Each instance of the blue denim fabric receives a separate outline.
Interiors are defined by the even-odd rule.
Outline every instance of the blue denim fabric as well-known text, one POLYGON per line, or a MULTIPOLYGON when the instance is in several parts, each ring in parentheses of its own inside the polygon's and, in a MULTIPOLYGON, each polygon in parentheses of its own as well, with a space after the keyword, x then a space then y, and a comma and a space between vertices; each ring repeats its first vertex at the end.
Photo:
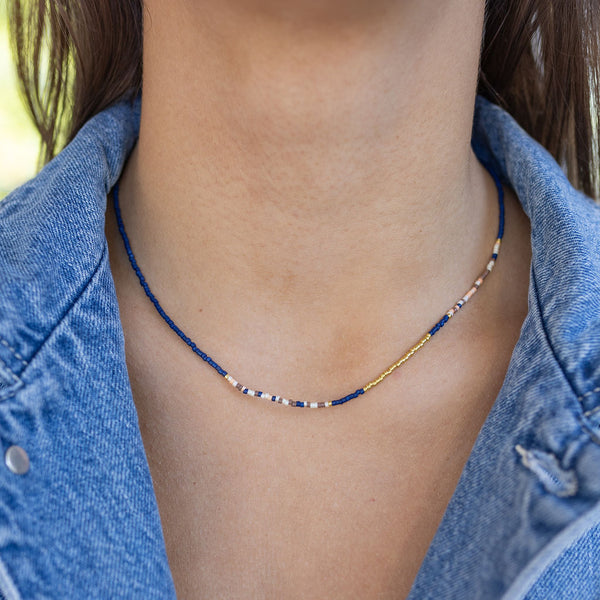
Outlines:
MULTIPOLYGON (((32 465, 26 475, 16 475, 0 463, 0 594, 10 600, 102 598, 170 599, 175 597, 156 503, 126 371, 123 336, 104 234, 105 197, 118 178, 138 133, 140 102, 113 106, 87 123, 73 142, 33 180, 0 202, 0 450, 16 443, 27 450, 32 465)), ((524 133, 506 112, 478 97, 473 132, 473 149, 515 190, 532 224, 532 258, 528 312, 501 390, 477 440, 455 492, 410 593, 409 600, 522 599, 575 598, 582 600, 600 599, 600 207, 572 188, 549 154, 524 133)))

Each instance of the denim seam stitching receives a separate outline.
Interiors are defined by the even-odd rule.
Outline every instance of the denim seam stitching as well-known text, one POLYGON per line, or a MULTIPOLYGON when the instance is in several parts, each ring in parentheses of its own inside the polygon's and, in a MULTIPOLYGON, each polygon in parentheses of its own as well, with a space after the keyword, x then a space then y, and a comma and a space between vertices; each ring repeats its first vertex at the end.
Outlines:
POLYGON ((598 392, 600 392, 600 386, 597 387, 585 393, 578 397, 578 400, 581 401, 585 398, 598 392))
POLYGON ((3 366, 6 371, 13 379, 16 384, 20 383, 21 381, 17 375, 12 371, 4 361, 0 358, 0 365, 3 366))
POLYGON ((20 361, 25 367, 28 366, 28 362, 11 346, 10 346, 8 342, 0 336, 0 343, 8 349, 16 359, 20 361))
POLYGON ((583 414, 587 417, 589 417, 593 416, 599 412, 600 412, 600 406, 598 406, 586 412, 583 414))
POLYGON ((596 406, 596 408, 594 408, 583 413, 587 418, 592 417, 600 412, 600 406, 596 406))
POLYGON ((8 366, 0 357, 0 364, 6 372, 11 376, 14 381, 14 388, 12 389, 9 388, 9 391, 5 392, 0 391, 0 401, 4 401, 14 396, 16 392, 22 385, 22 381, 8 366))
MULTIPOLYGON (((107 244, 105 240, 103 245, 103 249, 99 260, 89 278, 85 282, 81 289, 77 292, 64 312, 59 318, 29 359, 29 366, 38 354, 40 352, 56 330, 72 310, 91 283, 95 277, 103 261, 107 251, 107 244)), ((25 371, 22 371, 20 375, 22 376, 25 371)))

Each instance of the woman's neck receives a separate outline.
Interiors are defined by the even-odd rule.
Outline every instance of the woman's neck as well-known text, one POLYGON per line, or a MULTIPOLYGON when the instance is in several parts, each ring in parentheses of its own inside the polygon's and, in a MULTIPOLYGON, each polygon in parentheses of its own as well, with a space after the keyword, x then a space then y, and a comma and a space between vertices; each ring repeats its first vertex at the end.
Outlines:
MULTIPOLYGON (((483 15, 483 0, 422 1, 346 0, 146 1, 143 100, 140 138, 121 182, 122 211, 139 260, 151 280, 168 287, 162 292, 187 315, 187 302, 207 308, 233 331, 242 331, 248 321, 270 318, 284 328, 292 313, 300 334, 309 315, 317 325, 331 323, 330 338, 349 316, 365 309, 387 316, 404 302, 405 313, 393 324, 420 332, 462 293, 484 266, 495 237, 497 206, 493 185, 471 152, 470 141, 483 15)), ((363 325, 375 328, 390 318, 363 325)))

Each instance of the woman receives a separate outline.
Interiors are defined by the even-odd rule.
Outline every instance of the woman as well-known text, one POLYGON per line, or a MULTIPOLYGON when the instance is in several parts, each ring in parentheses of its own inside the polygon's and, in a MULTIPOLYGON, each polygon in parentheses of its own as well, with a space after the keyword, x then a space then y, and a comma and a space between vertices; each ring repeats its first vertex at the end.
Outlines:
POLYGON ((1 475, 0 589, 6 598, 174 598, 240 598, 529 598, 597 598, 600 581, 600 411, 600 211, 589 197, 598 193, 597 119, 599 2, 514 0, 382 1, 274 1, 174 2, 115 0, 109 3, 37 3, 11 6, 19 70, 50 159, 64 135, 72 142, 31 181, 0 204, 0 430, 6 466, 1 475), (44 20, 50 28, 49 89, 41 96, 38 73, 44 20), (569 173, 573 188, 551 155, 530 136, 542 141, 569 173))

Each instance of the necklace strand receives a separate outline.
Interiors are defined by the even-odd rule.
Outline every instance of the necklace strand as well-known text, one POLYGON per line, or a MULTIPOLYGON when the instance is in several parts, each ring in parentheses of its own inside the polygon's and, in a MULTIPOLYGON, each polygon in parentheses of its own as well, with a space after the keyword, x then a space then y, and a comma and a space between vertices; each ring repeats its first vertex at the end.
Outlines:
POLYGON ((114 208, 118 226, 131 265, 136 274, 143 289, 157 311, 175 333, 205 362, 237 390, 249 396, 263 398, 287 406, 306 408, 323 408, 341 405, 363 394, 380 383, 389 375, 408 360, 417 352, 473 297, 493 268, 498 256, 504 232, 504 199, 502 185, 497 175, 488 165, 484 165, 493 178, 498 192, 499 214, 498 234, 494 244, 491 256, 486 267, 463 297, 455 303, 427 333, 399 359, 378 376, 363 387, 356 390, 352 393, 333 401, 317 402, 296 401, 266 392, 254 390, 240 383, 204 352, 179 328, 164 310, 150 288, 135 259, 123 222, 119 204, 118 191, 118 182, 114 187, 113 192, 114 208))

